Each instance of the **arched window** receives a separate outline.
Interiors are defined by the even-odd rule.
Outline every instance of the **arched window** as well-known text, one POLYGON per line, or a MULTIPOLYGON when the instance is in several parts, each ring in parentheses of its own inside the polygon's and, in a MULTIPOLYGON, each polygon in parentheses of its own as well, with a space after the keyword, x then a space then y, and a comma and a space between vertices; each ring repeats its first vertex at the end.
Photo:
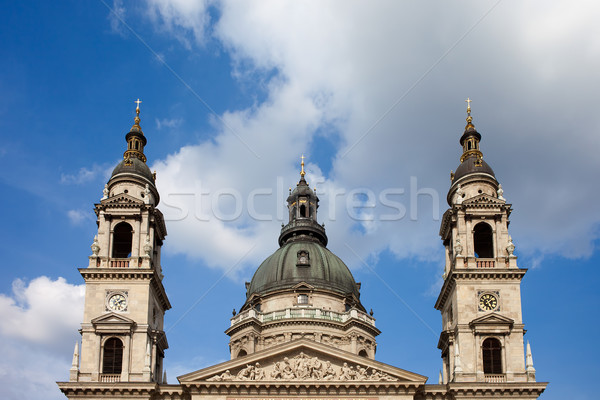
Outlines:
POLYGON ((478 258, 493 258, 493 236, 492 229, 490 225, 484 222, 481 222, 475 225, 474 232, 474 246, 475 256, 478 258))
POLYGON ((485 339, 482 345, 482 349, 483 365, 484 373, 489 374, 499 374, 503 373, 502 369, 501 352, 501 344, 497 339, 493 338, 485 339))
POLYGON ((107 374, 120 374, 122 371, 123 349, 123 345, 121 340, 113 337, 107 340, 104 345, 102 373, 107 374))
POLYGON ((297 210, 296 206, 293 206, 291 209, 290 217, 290 221, 295 220, 297 216, 296 214, 297 210))
POLYGON ((237 355, 237 357, 242 357, 247 355, 247 352, 243 349, 239 351, 237 355))
POLYGON ((306 217, 308 216, 307 212, 307 208, 304 204, 300 206, 300 211, 301 217, 306 217))
POLYGON ((363 349, 359 351, 358 355, 363 357, 368 358, 368 354, 367 354, 366 350, 363 349))
POLYGON ((113 252, 112 257, 117 258, 126 258, 130 257, 132 248, 132 226, 125 222, 120 222, 122 223, 117 224, 114 230, 113 235, 113 252))

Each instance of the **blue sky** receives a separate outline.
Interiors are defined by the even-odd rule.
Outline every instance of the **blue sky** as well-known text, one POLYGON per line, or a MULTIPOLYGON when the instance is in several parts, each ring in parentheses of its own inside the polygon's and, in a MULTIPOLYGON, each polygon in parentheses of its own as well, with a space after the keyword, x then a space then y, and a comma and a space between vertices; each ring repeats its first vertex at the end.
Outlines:
POLYGON ((442 318, 433 307, 441 284, 444 251, 437 236, 451 169, 457 168, 461 151, 458 141, 465 124, 465 98, 472 98, 474 124, 483 136, 481 147, 514 208, 510 228, 521 267, 530 268, 522 284, 523 315, 539 381, 551 381, 543 399, 595 399, 594 381, 600 371, 594 332, 600 327, 591 306, 599 302, 599 188, 597 184, 599 136, 600 6, 593 2, 540 1, 382 2, 199 2, 156 0, 126 2, 3 2, 0 14, 0 201, 2 273, 0 284, 0 393, 3 398, 26 398, 62 398, 53 381, 66 379, 82 313, 83 285, 77 268, 85 266, 96 227, 93 206, 125 148, 124 136, 133 122, 136 98, 142 99, 141 125, 149 142, 145 151, 158 183, 169 234, 163 250, 164 283, 173 305, 165 321, 170 346, 165 363, 170 383, 179 375, 228 359, 228 318, 244 301, 244 282, 277 247, 284 193, 297 182, 300 154, 307 155, 308 180, 321 196, 320 221, 326 224, 330 248, 346 262, 362 285, 361 300, 367 309, 373 308, 380 330, 376 359, 429 377, 434 384, 442 362, 437 345, 442 318), (405 216, 379 201, 387 192, 405 208, 405 216))

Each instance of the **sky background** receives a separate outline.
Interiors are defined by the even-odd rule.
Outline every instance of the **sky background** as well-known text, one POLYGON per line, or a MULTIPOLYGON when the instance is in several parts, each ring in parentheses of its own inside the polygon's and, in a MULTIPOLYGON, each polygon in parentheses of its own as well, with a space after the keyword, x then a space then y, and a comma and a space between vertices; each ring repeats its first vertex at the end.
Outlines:
POLYGON ((551 382, 542 399, 597 399, 596 381, 600 371, 597 341, 600 271, 598 185, 600 138, 600 3, 592 1, 395 1, 253 2, 149 0, 129 1, 2 2, 0 13, 0 249, 0 397, 8 399, 63 398, 54 382, 66 380, 82 317, 84 286, 77 268, 86 266, 96 228, 93 206, 126 147, 124 137, 133 122, 136 98, 141 98, 141 125, 148 140, 146 155, 156 178, 168 231, 163 251, 164 283, 173 307, 164 321, 170 346, 164 362, 170 384, 178 376, 228 359, 228 318, 244 303, 245 285, 262 260, 276 250, 287 188, 297 184, 300 156, 307 156, 307 179, 320 196, 319 220, 326 225, 330 249, 343 259, 362 285, 361 300, 367 310, 373 308, 379 330, 377 360, 424 375, 435 384, 441 365, 438 341, 442 317, 433 307, 442 282, 443 248, 438 233, 451 171, 458 167, 467 96, 471 98, 475 126, 482 135, 481 149, 514 208, 510 227, 520 267, 530 268, 522 283, 523 317, 539 380, 551 382))

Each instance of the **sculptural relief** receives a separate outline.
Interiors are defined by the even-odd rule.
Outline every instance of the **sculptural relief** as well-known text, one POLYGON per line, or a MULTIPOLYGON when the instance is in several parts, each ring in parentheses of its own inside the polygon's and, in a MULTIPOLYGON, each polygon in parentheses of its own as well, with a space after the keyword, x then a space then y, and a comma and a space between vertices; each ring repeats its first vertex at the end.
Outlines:
POLYGON ((249 381, 276 380, 305 380, 350 381, 354 380, 359 381, 397 381, 397 379, 382 371, 361 365, 350 365, 345 361, 341 367, 333 366, 330 361, 324 361, 315 356, 310 356, 302 352, 293 358, 284 357, 283 360, 277 361, 270 367, 270 372, 267 367, 263 368, 258 362, 254 364, 247 364, 238 373, 234 375, 228 370, 223 373, 207 379, 209 381, 234 381, 238 380, 249 381))

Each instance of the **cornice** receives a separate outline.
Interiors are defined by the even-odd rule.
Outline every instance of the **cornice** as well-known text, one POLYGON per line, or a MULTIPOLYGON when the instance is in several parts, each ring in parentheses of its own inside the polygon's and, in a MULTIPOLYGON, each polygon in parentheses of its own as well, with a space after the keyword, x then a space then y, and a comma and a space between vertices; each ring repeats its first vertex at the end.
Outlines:
POLYGON ((539 397, 543 392, 548 384, 547 382, 521 382, 499 383, 462 383, 451 383, 447 384, 447 393, 454 396, 486 397, 494 397, 499 395, 520 398, 527 396, 533 398, 539 397))
POLYGON ((355 326, 367 331, 374 336, 380 335, 381 331, 373 326, 354 318, 342 323, 330 320, 303 318, 278 320, 262 323, 255 318, 249 318, 234 326, 227 329, 224 333, 230 336, 250 326, 257 327, 259 332, 261 333, 265 330, 284 326, 301 325, 322 326, 347 331, 350 327, 355 326))
POLYGON ((456 214, 452 208, 448 209, 444 212, 440 226, 439 234, 442 239, 443 240, 447 239, 449 230, 451 226, 452 218, 455 214, 456 214))
POLYGON ((57 382, 60 389, 67 397, 71 398, 83 396, 106 397, 112 397, 125 398, 130 397, 134 398, 142 396, 149 398, 157 393, 159 385, 153 382, 146 383, 138 382, 119 382, 111 383, 89 382, 57 382))
POLYGON ((80 268, 78 269, 87 285, 88 282, 140 280, 149 281, 156 293, 159 300, 165 311, 171 308, 171 306, 160 278, 154 268, 80 268))
POLYGON ((483 280, 487 281, 500 280, 513 280, 520 281, 528 270, 523 268, 510 269, 504 268, 495 268, 493 269, 452 269, 446 278, 435 304, 436 309, 441 310, 452 290, 456 285, 456 281, 475 280, 483 280))
POLYGON ((408 395, 414 395, 422 384, 414 382, 384 382, 362 381, 257 381, 209 382, 186 382, 182 384, 191 394, 210 395, 230 395, 261 396, 268 395, 280 397, 312 395, 310 396, 338 396, 375 395, 379 396, 408 395))

